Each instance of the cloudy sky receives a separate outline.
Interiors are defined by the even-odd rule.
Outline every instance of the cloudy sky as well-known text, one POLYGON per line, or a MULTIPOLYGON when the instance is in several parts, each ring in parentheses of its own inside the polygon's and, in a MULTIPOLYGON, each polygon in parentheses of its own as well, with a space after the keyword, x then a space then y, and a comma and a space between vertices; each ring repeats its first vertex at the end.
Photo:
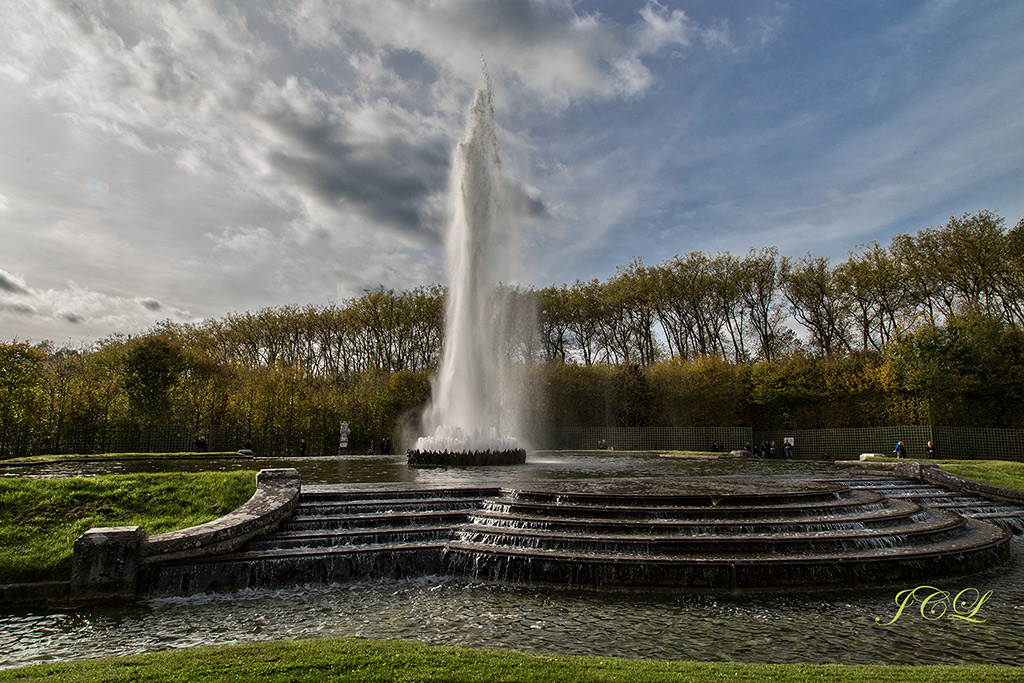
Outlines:
POLYGON ((624 0, 422 0, 170 1, 0 0, 0 340, 79 342, 144 330, 158 320, 192 321, 283 304, 327 304, 379 286, 400 289, 441 281, 448 173, 484 56, 490 73, 505 170, 536 210, 521 221, 522 283, 540 286, 608 276, 635 256, 651 264, 693 250, 745 252, 752 246, 776 245, 786 254, 812 252, 841 260, 857 244, 944 223, 950 215, 990 208, 1014 224, 1024 215, 1024 6, 1020 0, 786 0, 636 2, 624 0))

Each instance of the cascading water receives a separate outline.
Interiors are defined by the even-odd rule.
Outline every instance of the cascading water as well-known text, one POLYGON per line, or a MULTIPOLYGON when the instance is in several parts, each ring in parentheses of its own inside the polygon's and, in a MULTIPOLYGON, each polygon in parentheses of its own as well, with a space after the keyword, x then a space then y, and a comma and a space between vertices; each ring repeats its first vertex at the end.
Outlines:
MULTIPOLYGON (((515 435, 519 428, 519 393, 514 369, 505 349, 511 320, 507 296, 502 295, 500 283, 509 276, 508 265, 513 256, 512 232, 497 139, 490 83, 484 68, 482 85, 476 92, 469 110, 465 139, 456 148, 450 183, 451 220, 446 237, 446 264, 448 284, 445 337, 440 365, 433 381, 433 397, 422 418, 425 435, 417 440, 416 451, 410 453, 410 463, 416 453, 525 453, 515 435)), ((492 464, 487 462, 469 462, 456 464, 492 464)))

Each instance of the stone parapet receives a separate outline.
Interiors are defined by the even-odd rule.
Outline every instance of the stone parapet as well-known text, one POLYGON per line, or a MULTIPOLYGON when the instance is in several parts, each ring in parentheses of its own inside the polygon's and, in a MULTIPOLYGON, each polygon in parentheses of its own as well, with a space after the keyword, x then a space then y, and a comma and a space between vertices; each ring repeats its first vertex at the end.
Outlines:
POLYGON ((257 473, 257 490, 245 504, 228 514, 210 522, 180 530, 148 537, 139 550, 144 565, 188 559, 192 559, 235 551, 253 537, 273 530, 294 511, 299 499, 300 489, 300 476, 296 469, 265 469, 257 473))
POLYGON ((897 464, 894 471, 897 476, 908 478, 966 493, 974 494, 1017 504, 1024 504, 1024 492, 1000 487, 975 481, 946 471, 934 463, 926 462, 911 461, 897 464))
POLYGON ((149 537, 141 527, 92 528, 75 541, 70 596, 72 601, 135 599, 138 570, 144 566, 205 557, 237 550, 253 537, 272 531, 295 510, 300 496, 300 475, 296 469, 265 469, 257 473, 257 489, 251 498, 239 508, 215 520, 185 529, 149 537))

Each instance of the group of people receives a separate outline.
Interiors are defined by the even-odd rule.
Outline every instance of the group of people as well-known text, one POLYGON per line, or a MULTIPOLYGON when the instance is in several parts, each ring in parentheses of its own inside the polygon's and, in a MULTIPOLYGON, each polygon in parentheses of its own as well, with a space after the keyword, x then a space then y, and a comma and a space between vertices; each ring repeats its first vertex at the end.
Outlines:
MULTIPOLYGON (((904 441, 899 440, 893 451, 897 459, 903 459, 908 457, 907 453, 907 449, 904 441)), ((933 442, 929 440, 926 446, 927 457, 930 459, 934 459, 937 453, 936 448, 933 442)))
MULTIPOLYGON (((758 457, 772 459, 780 456, 777 450, 776 441, 763 440, 760 444, 755 444, 752 448, 750 443, 746 443, 746 450, 758 457)), ((783 445, 781 457, 788 460, 793 460, 794 446, 792 441, 786 440, 783 445)))
MULTIPOLYGON (((383 437, 380 442, 380 455, 390 455, 392 450, 392 443, 390 437, 383 437)), ((375 452, 375 441, 371 438, 367 452, 368 455, 373 455, 375 452)))

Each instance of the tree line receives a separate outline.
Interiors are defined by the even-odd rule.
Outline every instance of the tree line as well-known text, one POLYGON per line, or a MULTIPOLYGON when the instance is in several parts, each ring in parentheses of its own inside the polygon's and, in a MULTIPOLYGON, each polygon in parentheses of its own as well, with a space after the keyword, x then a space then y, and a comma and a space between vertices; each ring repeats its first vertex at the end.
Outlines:
MULTIPOLYGON (((651 265, 633 259, 608 278, 541 288, 501 287, 515 322, 507 349, 525 368, 533 391, 530 406, 539 432, 583 426, 751 426, 757 429, 925 424, 1024 427, 1024 339, 1024 218, 1009 230, 1000 216, 986 210, 951 218, 945 225, 894 237, 887 248, 873 242, 854 249, 845 261, 834 264, 821 255, 785 256, 772 246, 743 254, 694 252, 651 265)), ((330 306, 283 306, 192 324, 163 322, 139 337, 115 335, 82 349, 18 342, 0 343, 0 457, 60 446, 63 433, 106 429, 113 425, 178 424, 200 432, 212 425, 236 425, 257 435, 274 431, 308 435, 326 451, 341 419, 350 422, 355 442, 396 432, 430 396, 429 376, 439 359, 444 332, 445 288, 435 285, 399 292, 379 288, 330 306)))

